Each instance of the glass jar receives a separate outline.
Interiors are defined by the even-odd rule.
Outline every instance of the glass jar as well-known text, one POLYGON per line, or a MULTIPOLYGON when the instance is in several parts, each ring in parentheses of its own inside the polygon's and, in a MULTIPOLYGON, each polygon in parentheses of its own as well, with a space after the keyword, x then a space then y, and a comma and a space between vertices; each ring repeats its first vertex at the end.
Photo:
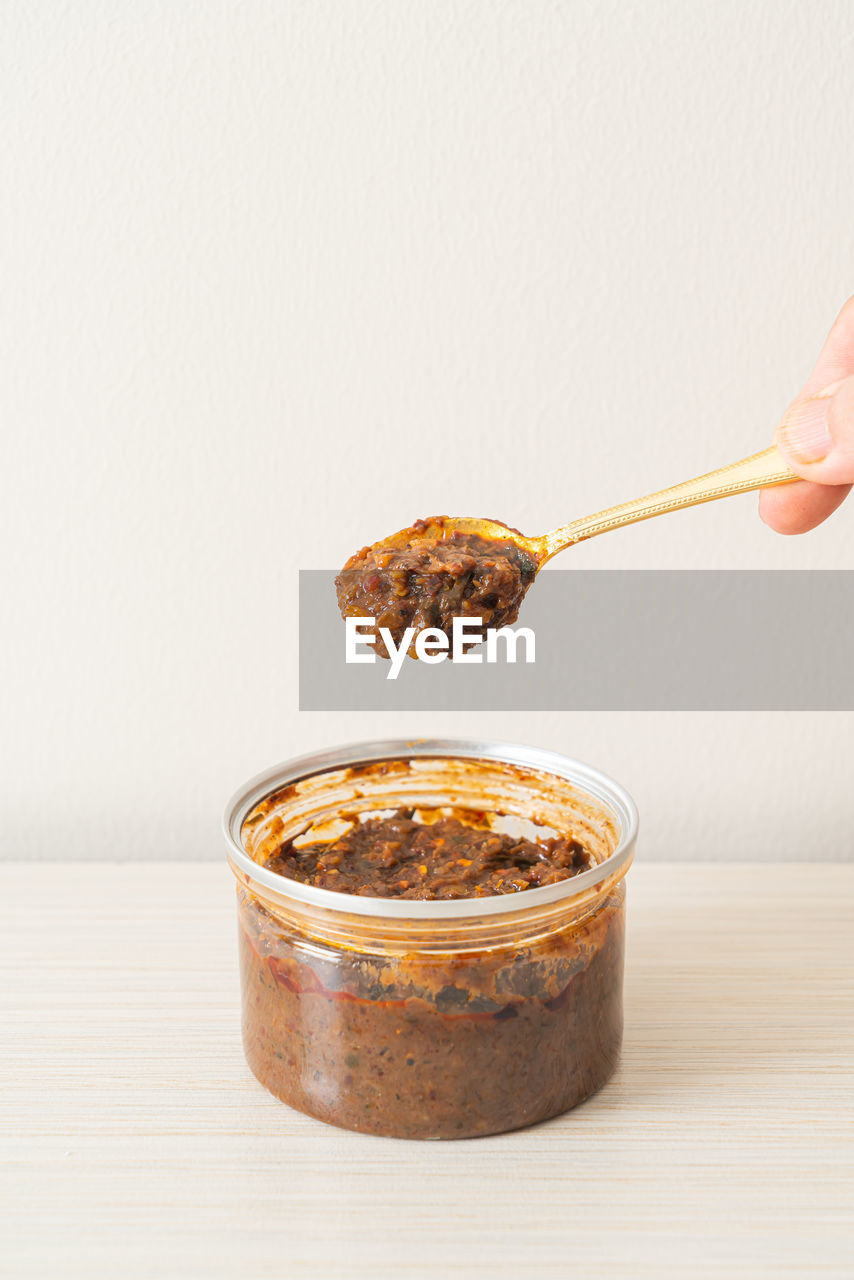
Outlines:
POLYGON ((249 1065, 260 1082, 285 1103, 325 1121, 362 1132, 409 1138, 460 1138, 512 1130, 562 1113, 600 1089, 615 1069, 622 1037, 625 876, 633 856, 637 830, 637 809, 624 789, 597 771, 553 752, 509 744, 446 740, 363 743, 295 760, 252 781, 230 801, 224 818, 230 864, 237 878, 244 1048, 249 1065), (414 900, 355 896, 303 884, 271 871, 263 864, 287 838, 332 839, 358 818, 381 816, 408 805, 418 814, 459 809, 484 813, 493 829, 522 835, 573 834, 591 853, 596 865, 562 882, 507 895, 449 900, 414 900))

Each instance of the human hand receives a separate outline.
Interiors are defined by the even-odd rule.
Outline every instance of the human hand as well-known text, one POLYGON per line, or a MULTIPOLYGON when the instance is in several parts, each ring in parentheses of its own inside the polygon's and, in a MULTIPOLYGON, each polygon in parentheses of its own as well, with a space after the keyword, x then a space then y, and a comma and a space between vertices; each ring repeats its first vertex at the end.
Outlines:
POLYGON ((813 371, 802 390, 786 411, 775 431, 775 442, 792 469, 803 481, 764 489, 760 492, 759 513, 764 522, 781 534, 796 534, 811 530, 823 521, 841 504, 854 482, 854 300, 852 296, 842 309, 827 339, 813 371))

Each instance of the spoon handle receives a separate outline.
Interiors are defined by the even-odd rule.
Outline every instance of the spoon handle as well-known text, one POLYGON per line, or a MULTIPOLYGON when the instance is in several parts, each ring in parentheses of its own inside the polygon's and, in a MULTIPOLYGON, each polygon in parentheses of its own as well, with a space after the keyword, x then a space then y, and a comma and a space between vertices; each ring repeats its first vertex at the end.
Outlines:
POLYGON ((798 479, 775 446, 747 458, 698 477, 648 495, 576 520, 544 536, 542 540, 546 550, 545 560, 573 544, 605 532, 676 510, 700 504, 735 494, 793 481, 798 479))

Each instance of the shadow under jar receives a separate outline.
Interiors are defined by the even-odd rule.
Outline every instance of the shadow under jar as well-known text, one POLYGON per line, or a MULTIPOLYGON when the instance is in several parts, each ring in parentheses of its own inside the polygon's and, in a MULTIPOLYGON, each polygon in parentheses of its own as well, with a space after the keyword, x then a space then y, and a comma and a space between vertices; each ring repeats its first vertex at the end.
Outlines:
POLYGON ((261 1084, 292 1107, 337 1126, 379 1135, 425 1139, 475 1137, 523 1127, 562 1113, 597 1091, 613 1073, 621 1045, 626 872, 632 860, 637 829, 636 807, 623 789, 598 771, 552 752, 508 744, 421 740, 364 743, 296 760, 254 780, 232 800, 224 817, 230 864, 237 878, 244 1048, 249 1065, 261 1084), (403 806, 428 820, 450 812, 475 814, 496 831, 531 837, 572 834, 591 855, 591 867, 563 881, 517 893, 446 900, 417 900, 338 893, 277 874, 266 865, 286 840, 331 841, 359 819, 385 816, 403 806))

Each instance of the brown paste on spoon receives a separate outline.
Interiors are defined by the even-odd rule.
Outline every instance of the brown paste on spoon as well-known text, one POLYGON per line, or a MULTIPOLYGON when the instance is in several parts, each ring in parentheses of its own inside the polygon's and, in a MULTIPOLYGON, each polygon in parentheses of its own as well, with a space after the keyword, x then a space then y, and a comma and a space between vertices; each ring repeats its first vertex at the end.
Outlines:
MULTIPOLYGON (((482 639, 484 630, 513 624, 538 567, 535 557, 511 539, 494 539, 455 529, 446 516, 417 522, 407 532, 407 538, 365 547, 351 557, 335 580, 339 607, 343 617, 373 617, 377 631, 376 650, 384 658, 389 656, 378 628, 387 628, 398 647, 407 629, 435 628, 451 638, 454 617, 480 618, 483 629, 467 633, 472 640, 482 639)), ((407 651, 415 657, 414 640, 407 651)))

